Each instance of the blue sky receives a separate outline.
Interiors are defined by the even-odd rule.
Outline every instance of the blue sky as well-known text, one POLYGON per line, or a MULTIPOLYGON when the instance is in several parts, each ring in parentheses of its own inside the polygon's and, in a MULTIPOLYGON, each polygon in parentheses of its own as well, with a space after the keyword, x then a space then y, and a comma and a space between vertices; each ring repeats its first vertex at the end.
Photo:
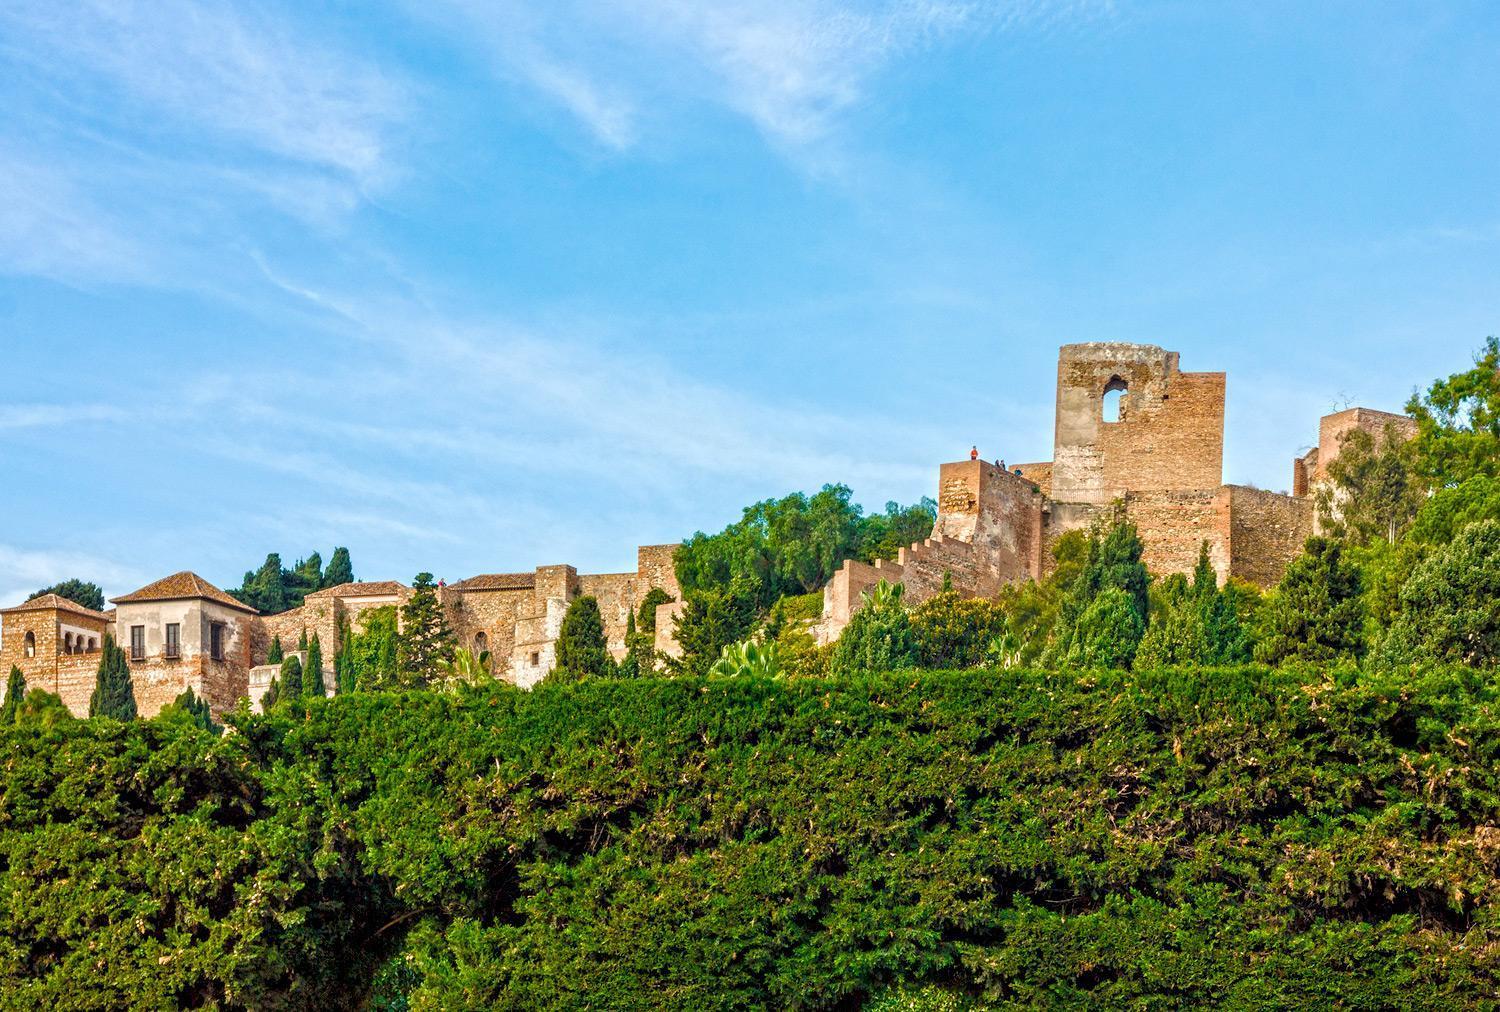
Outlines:
POLYGON ((1181 351, 1184 368, 1229 371, 1226 479, 1282 489, 1320 414, 1351 402, 1397 409, 1416 384, 1463 367, 1500 318, 1500 8, 1491 3, 1156 3, 766 0, 713 4, 676 0, 411 0, 394 4, 8 0, 0 15, 0 604, 67 575, 99 581, 112 595, 184 567, 229 586, 273 549, 293 557, 346 543, 361 578, 459 577, 565 561, 591 572, 631 569, 635 547, 721 526, 753 499, 844 480, 870 508, 934 493, 937 463, 979 447, 1011 461, 1050 458, 1056 346, 1081 339, 1153 342, 1181 351))

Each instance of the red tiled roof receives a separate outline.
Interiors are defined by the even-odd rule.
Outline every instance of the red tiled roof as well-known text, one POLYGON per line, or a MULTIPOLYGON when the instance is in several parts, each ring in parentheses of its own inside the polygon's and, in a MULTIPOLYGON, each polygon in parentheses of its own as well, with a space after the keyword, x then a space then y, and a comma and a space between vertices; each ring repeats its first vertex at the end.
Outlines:
POLYGON ((465 592, 503 590, 532 589, 535 585, 535 572, 525 573, 491 574, 476 575, 452 585, 447 589, 465 592))
POLYGON ((70 612, 104 622, 110 621, 110 616, 86 607, 56 594, 46 594, 10 608, 0 609, 0 613, 11 613, 28 611, 55 610, 70 612))
POLYGON ((306 595, 306 598, 330 597, 347 598, 386 596, 398 596, 405 592, 407 588, 397 581, 380 581, 376 582, 351 582, 328 588, 306 595))
POLYGON ((205 599, 254 614, 258 613, 255 609, 241 602, 190 571, 183 571, 155 582, 129 594, 111 599, 111 603, 120 604, 198 598, 205 599))

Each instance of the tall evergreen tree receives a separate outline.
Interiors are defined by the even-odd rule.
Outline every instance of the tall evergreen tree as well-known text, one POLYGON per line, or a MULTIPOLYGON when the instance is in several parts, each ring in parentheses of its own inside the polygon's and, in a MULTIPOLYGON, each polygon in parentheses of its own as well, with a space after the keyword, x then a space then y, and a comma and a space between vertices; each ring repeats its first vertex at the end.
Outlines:
POLYGON ((280 639, 279 634, 273 636, 273 639, 267 657, 267 664, 280 664, 284 658, 284 649, 280 639))
POLYGON ((1142 560, 1144 547, 1133 524, 1116 515, 1103 530, 1090 535, 1085 563, 1062 598, 1054 642, 1047 648, 1047 662, 1053 666, 1070 665, 1128 667, 1134 658, 1148 622, 1149 596, 1149 575, 1142 560), (1107 591, 1119 591, 1101 603, 1097 600, 1107 591))
POLYGON ((452 661, 456 642, 437 594, 432 573, 418 573, 412 584, 413 594, 401 610, 401 629, 398 641, 399 682, 405 687, 421 687, 442 676, 443 667, 452 661))
POLYGON ((1306 542, 1304 553, 1292 562, 1261 610, 1260 632, 1254 653, 1256 660, 1275 665, 1288 661, 1325 662, 1342 658, 1357 658, 1363 654, 1365 606, 1361 596, 1362 582, 1359 570, 1344 560, 1340 541, 1314 536, 1306 542))
POLYGON ((297 655, 293 654, 286 657, 282 664, 279 677, 279 699, 294 700, 303 695, 304 686, 303 681, 303 667, 297 655))
POLYGON ((639 652, 639 646, 640 634, 638 633, 635 613, 632 609, 627 616, 627 626, 625 638, 627 650, 626 656, 618 668, 618 675, 623 678, 632 678, 640 676, 642 667, 639 652))
POLYGON ((3 704, 0 704, 0 726, 9 726, 16 723, 20 711, 20 707, 26 691, 26 686, 23 674, 18 666, 12 666, 6 688, 3 704))
POLYGON ((306 627, 304 626, 301 631, 297 648, 299 653, 306 654, 309 648, 309 644, 306 627))
POLYGON ((203 729, 212 732, 220 730, 213 720, 208 702, 195 694, 193 688, 189 687, 174 700, 172 706, 188 716, 193 722, 203 729))
POLYGON ((656 631, 657 613, 658 607, 663 604, 672 603, 675 599, 663 589, 658 587, 652 587, 642 600, 637 612, 637 627, 640 632, 650 634, 654 637, 656 631))
POLYGON ((355 691, 356 681, 356 671, 353 650, 353 642, 354 638, 351 624, 346 619, 340 628, 339 646, 335 656, 335 692, 341 696, 355 691))
POLYGON ((124 650, 116 645, 112 635, 106 634, 96 678, 96 685, 90 701, 89 716, 105 716, 127 721, 136 719, 137 711, 129 669, 124 650))
POLYGON ((273 677, 266 691, 261 698, 261 712, 266 713, 270 711, 280 699, 281 691, 281 686, 279 677, 273 677))
POLYGON ((556 647, 556 671, 568 677, 579 678, 613 676, 617 671, 607 647, 602 618, 596 597, 586 595, 576 599, 571 603, 562 623, 556 647))
POLYGON ((322 585, 325 588, 351 583, 355 581, 349 550, 345 547, 336 547, 323 574, 322 585))
POLYGON ((307 651, 307 661, 304 673, 304 683, 306 696, 322 698, 326 697, 327 693, 323 675, 322 650, 319 635, 315 632, 309 643, 307 651))

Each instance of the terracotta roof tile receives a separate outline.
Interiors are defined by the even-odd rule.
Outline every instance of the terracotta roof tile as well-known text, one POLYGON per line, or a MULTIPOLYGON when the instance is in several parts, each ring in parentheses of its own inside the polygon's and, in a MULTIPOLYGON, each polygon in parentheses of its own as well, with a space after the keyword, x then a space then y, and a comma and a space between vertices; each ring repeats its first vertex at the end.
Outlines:
POLYGON ((184 571, 157 581, 129 594, 111 599, 111 603, 117 604, 197 598, 205 599, 254 614, 258 613, 255 609, 239 601, 194 573, 184 571))
POLYGON ((491 574, 477 575, 451 585, 448 589, 462 592, 531 589, 535 587, 535 572, 525 573, 491 574))
POLYGON ((377 582, 350 582, 308 594, 305 598, 316 598, 329 597, 348 598, 386 596, 398 596, 404 593, 407 589, 404 585, 396 581, 379 581, 377 582))
POLYGON ((51 610, 65 611, 106 622, 111 621, 110 616, 54 594, 46 594, 10 608, 0 609, 0 613, 11 613, 28 611, 51 610))

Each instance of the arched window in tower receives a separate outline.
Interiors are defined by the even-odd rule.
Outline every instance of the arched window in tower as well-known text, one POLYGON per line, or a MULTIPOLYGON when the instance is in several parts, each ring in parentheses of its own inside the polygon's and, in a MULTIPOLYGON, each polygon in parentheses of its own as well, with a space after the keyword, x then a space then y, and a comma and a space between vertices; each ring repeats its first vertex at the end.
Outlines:
POLYGON ((1128 389, 1128 385, 1125 380, 1118 376, 1113 376, 1105 386, 1102 401, 1102 420, 1107 423, 1116 423, 1124 420, 1126 408, 1125 395, 1128 389))
POLYGON ((481 631, 475 634, 473 640, 473 647, 474 653, 479 654, 487 650, 487 637, 485 632, 481 631))
POLYGON ((74 653, 73 634, 70 632, 65 634, 64 643, 64 654, 70 654, 74 653))
POLYGON ((23 641, 23 648, 24 656, 28 658, 34 658, 36 654, 36 640, 33 632, 29 631, 25 635, 23 641))

